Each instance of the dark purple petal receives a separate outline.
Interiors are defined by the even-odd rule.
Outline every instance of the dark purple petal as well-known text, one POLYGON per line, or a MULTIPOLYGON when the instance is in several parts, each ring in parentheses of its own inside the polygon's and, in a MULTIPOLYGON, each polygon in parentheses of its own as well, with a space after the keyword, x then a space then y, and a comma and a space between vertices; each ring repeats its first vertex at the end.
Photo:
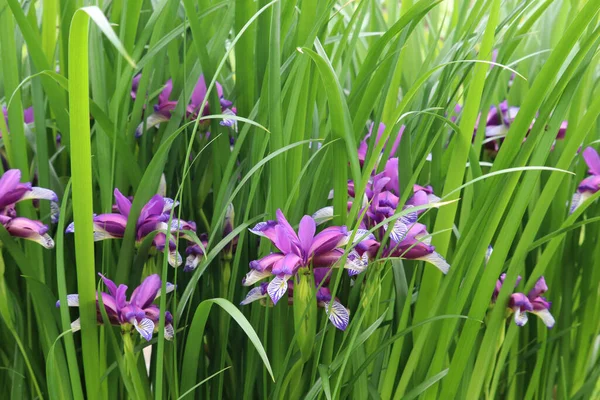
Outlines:
POLYGON ((545 298, 540 296, 531 300, 530 301, 533 307, 533 310, 536 311, 545 310, 549 310, 551 306, 551 302, 547 301, 545 298))
POLYGON ((163 197, 159 195, 154 195, 142 209, 138 220, 138 224, 144 223, 148 218, 153 217, 159 216, 163 214, 163 210, 165 205, 165 201, 163 197))
POLYGON ((132 82, 132 86, 130 94, 132 98, 132 99, 136 99, 138 87, 139 87, 139 83, 142 75, 139 73, 133 78, 132 82))
POLYGON ((314 238, 308 254, 311 257, 326 253, 343 244, 343 242, 348 238, 348 231, 345 226, 337 227, 336 226, 327 228, 315 236, 314 238))
POLYGON ((93 217, 94 227, 94 231, 102 231, 106 232, 110 236, 116 238, 122 238, 125 232, 126 227, 127 223, 127 217, 123 215, 119 214, 101 214, 93 217))
POLYGON ((130 303, 143 309, 149 306, 154 300, 161 286, 161 280, 158 274, 154 274, 147 277, 142 283, 142 284, 135 289, 131 297, 130 303))
POLYGON ((335 264, 344 254, 344 249, 334 249, 330 251, 313 257, 312 264, 315 269, 322 269, 319 267, 329 267, 335 264))
POLYGON ((314 268, 313 271, 315 283, 316 286, 326 286, 329 284, 332 270, 329 268, 314 268))
POLYGON ((533 307, 527 296, 522 293, 515 293, 510 296, 509 304, 509 308, 518 308, 522 311, 532 311, 533 307))

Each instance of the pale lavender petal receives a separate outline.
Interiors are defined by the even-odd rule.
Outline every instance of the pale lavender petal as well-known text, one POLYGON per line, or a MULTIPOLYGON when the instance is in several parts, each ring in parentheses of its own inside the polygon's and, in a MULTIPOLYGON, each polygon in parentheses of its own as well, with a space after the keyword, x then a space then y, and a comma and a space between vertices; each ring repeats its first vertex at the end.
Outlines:
POLYGON ((147 318, 143 318, 139 323, 134 318, 131 322, 135 328, 145 340, 150 341, 152 337, 155 327, 155 325, 153 321, 147 318))

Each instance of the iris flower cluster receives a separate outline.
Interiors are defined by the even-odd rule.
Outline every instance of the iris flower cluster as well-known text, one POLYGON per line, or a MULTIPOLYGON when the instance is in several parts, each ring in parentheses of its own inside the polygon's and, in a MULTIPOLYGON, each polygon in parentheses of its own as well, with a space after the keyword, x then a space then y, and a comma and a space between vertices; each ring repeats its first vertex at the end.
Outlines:
MULTIPOLYGON (((509 312, 514 313, 514 317, 515 323, 519 326, 524 326, 528 320, 528 313, 538 316, 548 328, 552 328, 556 322, 550 312, 551 303, 541 296, 549 289, 542 275, 536 283, 533 289, 527 295, 518 292, 511 294, 508 305, 509 312)), ((492 302, 495 302, 506 278, 506 274, 502 274, 497 282, 493 293, 492 302)), ((522 278, 519 275, 515 287, 517 287, 522 278)))
MULTIPOLYGON (((195 223, 174 218, 170 218, 171 210, 178 205, 172 199, 156 194, 143 207, 136 223, 136 242, 139 246, 149 234, 155 234, 152 240, 152 244, 157 250, 168 254, 168 261, 171 266, 176 267, 182 264, 182 257, 177 251, 176 239, 178 238, 194 241, 185 231, 196 231, 195 223), (166 234, 169 230, 171 235, 168 245, 166 241, 166 234)), ((120 239, 124 236, 131 207, 131 200, 124 196, 119 190, 115 188, 114 193, 116 201, 116 213, 101 214, 93 216, 94 240, 98 241, 108 239, 120 239)), ((74 222, 67 227, 66 232, 73 233, 75 228, 74 222)))
MULTIPOLYGON (((154 111, 147 119, 145 123, 146 130, 165 122, 169 121, 171 117, 171 112, 177 107, 177 101, 169 100, 174 86, 171 78, 165 84, 162 91, 158 96, 157 102, 154 106, 154 111)), ((193 90, 190 101, 186 109, 186 115, 188 119, 193 120, 197 118, 199 114, 203 116, 209 115, 211 111, 208 102, 201 111, 200 108, 206 97, 207 92, 207 88, 204 76, 201 74, 193 90)), ((227 115, 236 115, 236 109, 231 101, 224 98, 224 94, 223 89, 220 83, 216 81, 216 88, 220 103, 221 108, 220 113, 227 115)), ((131 95, 134 100, 137 96, 138 86, 142 75, 140 73, 133 78, 131 95)), ((144 132, 144 121, 136 128, 136 137, 140 137, 144 132)), ((234 120, 225 118, 220 124, 226 126, 231 126, 235 124, 234 120)))
MULTIPOLYGON (((124 333, 130 333, 136 330, 144 340, 150 341, 154 333, 158 330, 160 310, 153 302, 160 296, 161 278, 156 274, 148 276, 139 286, 135 288, 128 301, 126 294, 128 287, 122 284, 117 286, 113 281, 99 274, 109 292, 100 292, 101 299, 110 324, 121 327, 124 333)), ((165 318, 164 338, 171 341, 174 335, 172 313, 166 311, 165 318)), ((67 298, 68 307, 79 307, 79 294, 69 294, 67 298)), ((99 324, 104 323, 97 293, 96 297, 97 319, 99 324)), ((79 318, 72 322, 71 327, 75 332, 81 329, 79 318)), ((167 294, 175 289, 174 284, 166 283, 167 294)), ((56 306, 60 307, 60 301, 57 301, 56 306)))
MULTIPOLYGON (((431 244, 431 237, 425 225, 417 222, 418 216, 425 210, 411 211, 410 208, 438 202, 432 188, 415 185, 412 196, 404 207, 399 206, 398 158, 391 158, 386 163, 384 170, 380 173, 371 175, 359 215, 363 217, 355 234, 343 226, 330 226, 317 233, 317 226, 333 219, 333 207, 329 206, 317 211, 313 216, 305 216, 301 219, 297 233, 279 209, 276 214, 276 220, 261 222, 249 231, 269 239, 278 250, 250 263, 250 270, 243 281, 243 286, 250 286, 266 278, 272 278, 269 283, 262 283, 250 291, 241 304, 247 304, 255 300, 270 301, 275 304, 287 293, 289 302, 293 302, 294 280, 298 275, 311 271, 316 289, 316 303, 323 306, 330 320, 338 329, 345 330, 349 322, 349 312, 332 294, 328 286, 333 268, 340 267, 340 260, 345 260, 343 267, 351 277, 366 270, 370 262, 379 257, 421 260, 431 263, 446 274, 450 266, 431 244), (392 224, 384 223, 403 211, 403 215, 392 224), (356 239, 350 244, 351 236, 356 239)), ((359 158, 363 165, 368 149, 367 140, 372 132, 372 126, 369 135, 359 144, 359 158)), ((355 194, 354 182, 348 181, 349 207, 352 207, 355 194)), ((402 128, 394 140, 392 151, 397 149, 402 128)), ((380 125, 376 141, 380 140, 384 127, 380 125)))
MULTIPOLYGON (((486 116, 480 114, 476 122, 473 135, 473 140, 480 124, 485 123, 485 138, 483 143, 485 148, 492 154, 496 154, 506 136, 511 125, 515 120, 520 108, 508 104, 507 99, 496 105, 492 105, 486 116)), ((558 131, 556 139, 559 140, 564 139, 568 126, 568 121, 563 121, 558 131)), ((458 106, 454 108, 457 114, 461 111, 462 107, 458 106)), ((535 118, 531 123, 528 132, 529 133, 535 122, 535 118)))
POLYGON ((35 187, 29 182, 21 183, 21 172, 16 169, 12 169, 5 172, 0 179, 0 222, 12 236, 34 241, 46 248, 54 248, 54 241, 48 234, 49 228, 41 222, 23 217, 19 217, 15 208, 16 203, 26 200, 50 200, 52 212, 51 220, 54 224, 58 218, 58 207, 56 203, 58 199, 57 195, 51 190, 39 187, 35 187))

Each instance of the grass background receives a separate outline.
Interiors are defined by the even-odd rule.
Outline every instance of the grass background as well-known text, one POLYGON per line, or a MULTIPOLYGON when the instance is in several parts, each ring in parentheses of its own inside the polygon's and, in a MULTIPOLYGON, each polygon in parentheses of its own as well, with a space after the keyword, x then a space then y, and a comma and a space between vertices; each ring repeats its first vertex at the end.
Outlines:
MULTIPOLYGON (((600 365, 597 352, 600 271, 599 204, 590 200, 569 217, 567 204, 587 169, 578 151, 598 141, 598 48, 600 37, 599 0, 448 0, 392 1, 278 0, 34 1, 0 0, 0 84, 11 133, 2 137, 2 151, 10 166, 60 194, 61 222, 51 229, 57 248, 46 252, 34 244, 14 241, 0 228, 4 259, 0 266, 0 388, 11 398, 279 398, 431 399, 436 398, 586 399, 600 397, 600 365), (402 124, 407 126, 398 153, 402 200, 409 198, 411 184, 431 184, 440 197, 461 200, 423 215, 437 249, 453 265, 447 277, 419 261, 397 260, 371 265, 352 288, 344 279, 335 292, 351 310, 351 323, 346 332, 335 331, 321 311, 312 356, 304 361, 296 345, 292 307, 237 306, 248 290, 240 285, 249 262, 268 252, 268 244, 248 235, 247 228, 282 209, 292 223, 326 205, 330 188, 335 192, 336 223, 354 227, 359 209, 346 210, 346 180, 354 179, 361 194, 382 147, 370 151, 361 171, 355 150, 371 124, 385 123, 384 139, 394 135, 402 124), (178 334, 171 344, 160 333, 152 342, 151 374, 146 374, 141 353, 143 343, 123 343, 117 328, 96 326, 95 295, 98 271, 132 288, 139 284, 145 263, 179 286, 173 297, 161 296, 160 308, 172 310, 178 334), (144 254, 135 250, 133 224, 142 205, 155 193, 164 172, 168 195, 181 201, 177 216, 198 223, 198 232, 209 232, 208 255, 192 274, 170 268, 160 254, 148 263, 144 254), (518 275, 525 277, 517 289, 528 290, 544 274, 557 326, 548 331, 535 317, 522 329, 507 319, 505 304, 518 275), (200 73, 213 90, 207 101, 213 110, 219 109, 214 83, 219 81, 240 115, 237 133, 219 124, 219 118, 188 122, 183 108, 200 73), (483 129, 472 139, 478 114, 505 100, 521 109, 496 157, 482 149, 483 129), (114 186, 135 198, 124 240, 93 243, 91 213, 111 212, 114 186), (173 78, 173 96, 179 104, 170 121, 136 139, 133 133, 168 78, 173 78), (76 291, 81 294, 81 333, 68 332, 72 315, 54 301, 76 291), (226 206, 234 203, 236 229, 228 239, 221 235, 226 206), (489 306, 494 284, 503 271, 508 277, 495 307, 489 306), (220 250, 237 233, 240 239, 233 260, 223 258, 220 250), (132 77, 142 73, 138 91, 151 96, 130 98, 132 77), (34 106, 35 123, 22 125, 23 108, 34 106), (554 143, 561 121, 568 120, 567 138, 554 143), (78 224, 74 237, 61 233, 72 219, 78 224), (463 106, 455 125, 450 119, 456 103, 463 106), (483 262, 489 244, 495 249, 487 265, 483 262), (207 129, 212 133, 210 142, 199 133, 207 129), (133 355, 122 352, 127 345, 134 348, 133 355), (489 67, 495 50, 497 66, 489 67), (231 151, 228 135, 236 137, 231 151)), ((39 211, 26 204, 18 213, 49 223, 49 206, 41 204, 39 211)))

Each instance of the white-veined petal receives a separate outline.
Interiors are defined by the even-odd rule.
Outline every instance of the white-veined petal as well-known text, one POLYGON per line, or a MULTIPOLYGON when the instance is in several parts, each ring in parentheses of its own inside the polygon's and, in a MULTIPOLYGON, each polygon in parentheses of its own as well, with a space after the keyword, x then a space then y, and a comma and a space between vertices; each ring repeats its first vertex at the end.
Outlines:
POLYGON ((256 287, 252 289, 248 292, 248 293, 244 300, 239 304, 242 305, 246 305, 257 300, 263 299, 263 298, 267 297, 267 294, 263 292, 261 287, 256 287))
POLYGON ((287 291, 288 285, 287 281, 289 278, 289 276, 285 275, 282 277, 276 277, 268 284, 267 291, 270 297, 274 304, 275 304, 284 296, 287 291))
POLYGON ((130 322, 145 340, 150 341, 152 337, 154 331, 155 325, 153 321, 147 318, 144 318, 138 323, 134 317, 130 322))
POLYGON ((362 257, 354 250, 348 255, 344 268, 348 270, 348 274, 351 276, 357 275, 366 270, 369 261, 367 253, 364 253, 362 257))
POLYGON ((164 338, 167 340, 171 341, 174 337, 174 329, 172 325, 173 324, 169 324, 165 326, 164 331, 164 338))
POLYGON ((325 310, 331 323, 337 328, 343 331, 346 329, 349 323, 350 314, 348 310, 339 302, 334 300, 333 305, 332 303, 331 308, 329 303, 324 303, 325 310))

